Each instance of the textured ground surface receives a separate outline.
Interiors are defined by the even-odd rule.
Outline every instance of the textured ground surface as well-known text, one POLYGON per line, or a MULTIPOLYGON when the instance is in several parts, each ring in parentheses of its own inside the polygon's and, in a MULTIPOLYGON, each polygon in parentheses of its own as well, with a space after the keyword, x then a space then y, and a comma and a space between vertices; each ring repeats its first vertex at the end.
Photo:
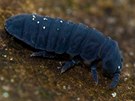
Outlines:
POLYGON ((134 9, 135 5, 135 1, 131 0, 106 0, 108 1, 100 0, 46 0, 0 0, 0 101, 80 101, 135 101, 135 39, 135 13, 134 9), (123 51, 124 57, 124 64, 123 69, 121 75, 121 80, 117 88, 113 90, 109 90, 106 88, 110 81, 101 75, 101 69, 100 65, 98 70, 100 82, 98 86, 94 85, 90 74, 89 69, 83 66, 77 66, 61 76, 57 68, 60 64, 59 63, 60 61, 41 59, 43 58, 30 58, 29 56, 32 52, 32 50, 23 45, 16 41, 7 34, 4 30, 3 22, 10 16, 22 13, 36 13, 44 15, 48 15, 52 17, 60 17, 64 19, 69 19, 75 22, 81 22, 86 24, 89 26, 94 27, 105 33, 105 34, 110 36, 114 39, 118 41, 120 46, 123 51), (115 98, 111 95, 116 93, 115 98))

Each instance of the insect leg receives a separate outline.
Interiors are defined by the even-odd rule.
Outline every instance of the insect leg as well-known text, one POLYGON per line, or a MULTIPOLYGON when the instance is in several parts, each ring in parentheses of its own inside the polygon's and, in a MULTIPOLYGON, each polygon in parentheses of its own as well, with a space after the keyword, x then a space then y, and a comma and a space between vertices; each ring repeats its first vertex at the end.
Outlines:
POLYGON ((78 64, 78 62, 72 59, 72 60, 65 62, 63 66, 62 65, 61 74, 63 73, 77 64, 78 64))
POLYGON ((98 59, 92 62, 90 67, 93 80, 94 80, 97 86, 98 83, 98 77, 97 68, 96 70, 98 62, 100 62, 100 59, 98 59))
POLYGON ((45 51, 40 51, 38 52, 34 52, 29 56, 32 57, 40 57, 51 58, 55 58, 57 56, 53 53, 52 53, 45 51))
POLYGON ((111 84, 110 84, 109 88, 112 89, 116 87, 119 81, 119 76, 120 74, 119 73, 115 73, 111 84))
POLYGON ((91 67, 91 72, 93 80, 94 80, 97 86, 98 83, 98 74, 96 68, 96 64, 93 64, 91 67))

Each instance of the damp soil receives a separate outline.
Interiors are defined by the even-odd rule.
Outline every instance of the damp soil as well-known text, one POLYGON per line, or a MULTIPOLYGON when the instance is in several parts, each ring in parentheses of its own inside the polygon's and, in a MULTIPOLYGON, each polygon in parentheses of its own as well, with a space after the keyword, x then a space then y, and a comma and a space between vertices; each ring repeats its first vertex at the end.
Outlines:
POLYGON ((135 39, 135 1, 131 0, 110 0, 106 1, 102 0, 49 0, 0 0, 0 101, 135 101, 135 39), (59 60, 55 59, 53 60, 42 58, 31 58, 30 55, 35 50, 26 45, 10 36, 4 29, 4 24, 5 20, 11 16, 22 13, 35 13, 43 15, 47 15, 53 17, 58 17, 78 23, 80 22, 97 29, 104 33, 105 35, 110 37, 118 42, 123 54, 124 58, 123 70, 122 70, 120 78, 120 82, 117 87, 117 88, 110 90, 107 88, 111 81, 110 79, 103 77, 102 72, 102 65, 98 65, 99 80, 99 84, 97 85, 94 84, 91 76, 89 68, 83 65, 76 66, 65 73, 60 75, 60 70, 57 68, 66 60, 59 60))

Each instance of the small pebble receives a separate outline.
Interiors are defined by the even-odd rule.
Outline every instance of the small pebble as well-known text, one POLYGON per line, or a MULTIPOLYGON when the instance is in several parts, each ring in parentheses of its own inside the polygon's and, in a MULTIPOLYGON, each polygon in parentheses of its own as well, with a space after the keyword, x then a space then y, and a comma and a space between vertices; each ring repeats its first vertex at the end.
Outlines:
POLYGON ((111 94, 113 96, 111 97, 116 97, 117 93, 115 92, 111 94))
POLYGON ((60 60, 59 64, 62 66, 62 62, 60 60))
POLYGON ((59 67, 58 65, 57 69, 61 69, 60 65, 59 67))
POLYGON ((116 22, 116 18, 112 17, 108 17, 107 22, 110 24, 112 24, 116 22))
POLYGON ((62 93, 57 92, 57 96, 58 94, 60 96, 62 93))
POLYGON ((43 65, 41 65, 38 67, 43 67, 43 65))
POLYGON ((3 81, 4 79, 4 77, 0 77, 0 80, 3 81))
POLYGON ((8 86, 4 86, 6 85, 2 86, 2 89, 6 91, 9 91, 10 89, 10 87, 8 86))
POLYGON ((67 14, 71 14, 72 12, 72 10, 68 8, 67 7, 66 12, 67 14))
POLYGON ((34 94, 37 95, 39 94, 39 91, 35 91, 34 94))
POLYGON ((134 56, 134 53, 133 52, 129 52, 130 57, 131 56, 134 56))
POLYGON ((128 78, 124 78, 124 81, 127 81, 128 78))
POLYGON ((43 8, 39 8, 38 10, 39 12, 43 12, 43 8))
POLYGON ((133 65, 135 68, 135 63, 133 65))
POLYGON ((11 61, 14 59, 11 57, 10 60, 11 61))
POLYGON ((6 47, 6 44, 2 44, 3 47, 6 47))
POLYGON ((125 64, 125 67, 129 67, 129 65, 127 64, 125 64))
POLYGON ((6 51, 9 49, 5 48, 6 51))
POLYGON ((9 80, 13 83, 14 81, 14 79, 9 80))
POLYGON ((81 83, 80 85, 79 83, 79 87, 82 87, 81 83))
POLYGON ((80 101, 80 98, 78 96, 77 101, 80 101))
POLYGON ((27 99, 29 100, 25 100, 28 101, 33 101, 31 99, 27 99))
POLYGON ((123 74, 128 77, 130 77, 130 73, 126 72, 123 74))
POLYGON ((129 87, 127 88, 130 90, 133 88, 129 87))
POLYGON ((66 86, 63 86, 63 89, 66 89, 66 86))
POLYGON ((69 91, 71 88, 71 86, 69 84, 67 88, 69 91))
POLYGON ((6 56, 8 55, 3 55, 4 58, 8 57, 6 56))
POLYGON ((4 96, 2 97, 8 98, 9 97, 9 93, 8 92, 4 92, 2 95, 4 96))

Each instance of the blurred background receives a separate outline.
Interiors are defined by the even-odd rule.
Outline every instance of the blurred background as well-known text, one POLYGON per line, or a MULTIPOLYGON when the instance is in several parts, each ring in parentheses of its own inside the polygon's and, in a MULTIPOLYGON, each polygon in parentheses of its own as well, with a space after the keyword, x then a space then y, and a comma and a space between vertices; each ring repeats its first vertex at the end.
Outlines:
POLYGON ((135 9, 135 0, 0 0, 0 101, 135 101, 135 9), (90 74, 89 69, 83 66, 77 66, 61 76, 57 68, 60 64, 61 61, 58 61, 40 58, 30 58, 29 56, 33 51, 29 49, 17 42, 6 33, 4 29, 4 23, 6 19, 14 15, 23 13, 36 13, 42 15, 47 15, 51 17, 58 17, 78 23, 84 23, 90 27, 94 27, 102 32, 106 35, 111 37, 117 41, 123 53, 124 57, 124 63, 120 82, 117 88, 113 90, 108 90, 107 87, 111 80, 103 77, 101 72, 101 68, 99 65, 99 85, 95 86, 92 79, 90 74))

